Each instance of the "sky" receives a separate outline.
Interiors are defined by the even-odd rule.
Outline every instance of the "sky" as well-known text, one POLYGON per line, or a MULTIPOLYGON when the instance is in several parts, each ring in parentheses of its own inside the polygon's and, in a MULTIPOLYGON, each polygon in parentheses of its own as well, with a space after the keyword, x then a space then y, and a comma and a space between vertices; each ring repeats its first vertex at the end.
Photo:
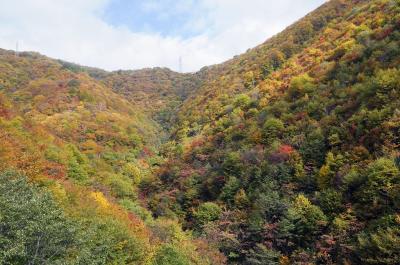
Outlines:
POLYGON ((137 69, 148 67, 167 67, 176 71, 193 72, 205 66, 223 62, 261 43, 324 3, 327 0, 0 0, 0 48, 15 50, 17 41, 19 51, 35 51, 51 57, 89 66, 101 68, 106 70, 137 69), (182 63, 180 68, 179 57, 182 63))

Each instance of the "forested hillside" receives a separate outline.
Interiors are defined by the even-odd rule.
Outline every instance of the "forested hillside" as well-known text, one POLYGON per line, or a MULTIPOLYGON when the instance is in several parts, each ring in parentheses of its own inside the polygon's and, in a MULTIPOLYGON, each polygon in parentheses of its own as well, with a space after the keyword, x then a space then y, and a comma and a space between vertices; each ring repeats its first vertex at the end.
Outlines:
POLYGON ((155 219, 144 207, 139 197, 138 186, 142 181, 153 176, 152 166, 162 161, 155 154, 163 129, 145 113, 141 104, 136 104, 113 92, 112 88, 90 77, 85 69, 50 59, 35 53, 22 53, 17 56, 12 52, 1 50, 0 55, 0 183, 0 264, 197 264, 218 264, 224 261, 223 257, 200 240, 194 241, 189 233, 183 232, 176 220, 163 218, 155 219))
POLYGON ((178 216, 185 227, 223 251, 231 264, 400 264, 400 214, 400 160, 399 156, 400 124, 400 1, 331 1, 265 43, 216 68, 221 75, 200 87, 183 105, 179 113, 179 121, 172 133, 171 142, 165 144, 160 152, 169 159, 158 171, 159 181, 163 184, 143 183, 142 190, 147 195, 149 208, 158 216, 178 216))
POLYGON ((0 49, 0 264, 152 264, 156 265, 217 264, 400 264, 400 0, 331 0, 276 36, 225 63, 204 68, 196 73, 180 74, 164 68, 109 72, 49 58, 33 52, 16 53, 0 49))

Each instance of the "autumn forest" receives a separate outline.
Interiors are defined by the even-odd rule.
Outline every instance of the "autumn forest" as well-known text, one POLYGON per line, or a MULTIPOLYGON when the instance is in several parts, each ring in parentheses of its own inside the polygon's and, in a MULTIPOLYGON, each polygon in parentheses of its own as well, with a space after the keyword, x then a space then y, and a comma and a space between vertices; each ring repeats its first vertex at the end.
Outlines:
POLYGON ((224 63, 206 67, 195 73, 179 73, 163 68, 111 72, 50 58, 35 52, 20 52, 0 49, 0 264, 90 264, 207 265, 230 264, 260 265, 319 264, 400 264, 400 0, 331 0, 262 44, 224 63))

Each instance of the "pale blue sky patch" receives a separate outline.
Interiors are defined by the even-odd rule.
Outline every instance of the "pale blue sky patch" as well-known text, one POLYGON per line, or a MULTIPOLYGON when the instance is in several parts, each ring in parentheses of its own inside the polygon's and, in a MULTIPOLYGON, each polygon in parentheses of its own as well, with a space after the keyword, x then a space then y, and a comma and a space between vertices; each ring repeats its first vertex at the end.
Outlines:
POLYGON ((202 33, 197 29, 187 27, 194 15, 193 9, 196 8, 195 1, 173 1, 169 0, 165 1, 155 0, 149 1, 131 0, 112 0, 107 6, 103 12, 102 18, 111 25, 118 26, 127 26, 131 31, 136 32, 156 33, 165 36, 179 36, 185 38, 191 37, 202 33))

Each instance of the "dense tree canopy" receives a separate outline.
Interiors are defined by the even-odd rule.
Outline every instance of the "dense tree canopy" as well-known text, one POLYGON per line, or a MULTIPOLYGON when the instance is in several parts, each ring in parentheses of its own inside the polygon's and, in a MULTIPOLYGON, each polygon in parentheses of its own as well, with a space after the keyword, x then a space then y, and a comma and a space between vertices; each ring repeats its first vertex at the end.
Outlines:
POLYGON ((400 2, 396 0, 331 0, 290 27, 253 49, 223 64, 207 67, 196 73, 179 74, 163 68, 109 72, 52 59, 30 52, 16 54, 0 49, 0 264, 270 264, 399 264, 400 260, 400 31, 400 2))

